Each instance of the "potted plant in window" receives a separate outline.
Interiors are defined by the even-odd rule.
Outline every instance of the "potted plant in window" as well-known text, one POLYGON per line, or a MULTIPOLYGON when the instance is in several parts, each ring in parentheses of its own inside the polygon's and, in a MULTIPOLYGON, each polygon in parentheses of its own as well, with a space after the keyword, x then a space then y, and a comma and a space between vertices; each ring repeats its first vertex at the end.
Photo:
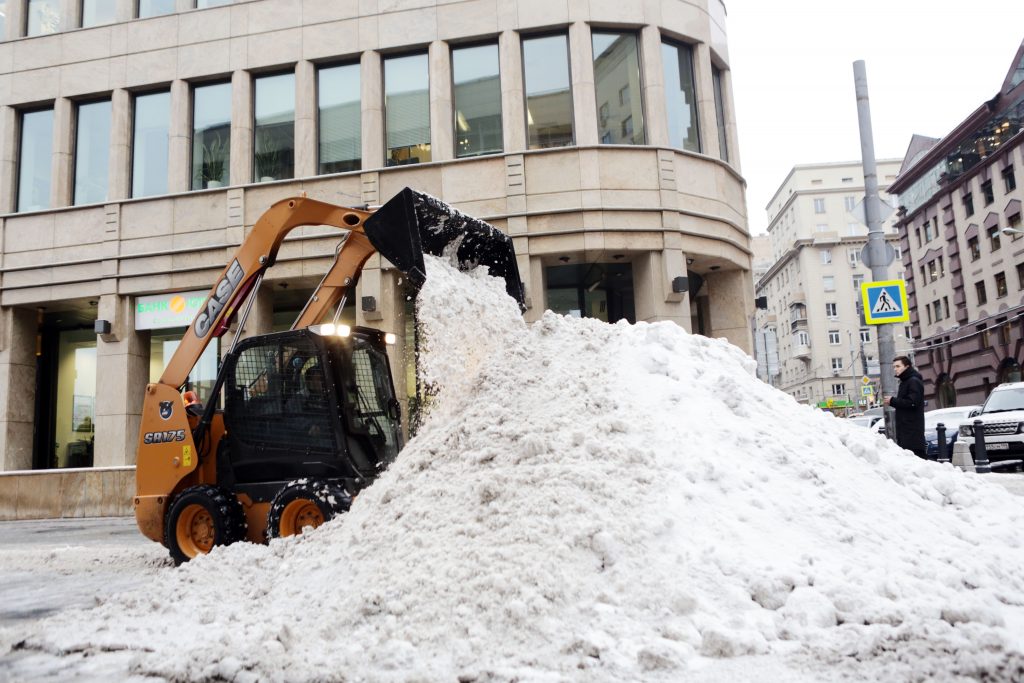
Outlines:
POLYGON ((267 182, 275 180, 280 171, 281 154, 274 138, 266 133, 261 133, 257 141, 255 157, 256 176, 259 182, 267 182))
POLYGON ((227 148, 221 136, 217 135, 207 144, 203 144, 202 173, 204 188, 217 188, 223 185, 227 152, 227 148))

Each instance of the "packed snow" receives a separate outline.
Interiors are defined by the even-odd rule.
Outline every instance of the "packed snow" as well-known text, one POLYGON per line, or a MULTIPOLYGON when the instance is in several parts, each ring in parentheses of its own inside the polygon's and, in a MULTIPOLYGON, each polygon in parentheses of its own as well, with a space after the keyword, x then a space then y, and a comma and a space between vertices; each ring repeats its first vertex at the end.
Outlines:
POLYGON ((420 358, 423 375, 436 392, 428 418, 397 460, 342 518, 298 537, 221 548, 180 568, 159 570, 147 587, 110 598, 84 613, 70 611, 40 623, 17 645, 18 652, 105 655, 127 674, 179 680, 278 681, 436 681, 923 680, 1020 680, 1024 675, 1024 518, 1020 500, 981 477, 917 458, 876 434, 813 410, 755 379, 751 359, 727 342, 689 334, 673 323, 612 324, 551 314, 528 326, 501 283, 481 271, 463 275, 440 259, 428 258, 428 277, 417 303, 425 344, 420 358))

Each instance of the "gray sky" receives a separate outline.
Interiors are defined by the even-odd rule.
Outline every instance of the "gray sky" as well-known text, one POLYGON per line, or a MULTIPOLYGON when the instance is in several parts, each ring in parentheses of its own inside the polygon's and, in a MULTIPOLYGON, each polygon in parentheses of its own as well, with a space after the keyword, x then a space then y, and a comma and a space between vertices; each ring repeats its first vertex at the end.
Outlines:
POLYGON ((858 59, 866 62, 876 158, 901 158, 913 133, 941 138, 998 91, 1024 35, 1024 0, 975 0, 957 3, 932 0, 863 0, 843 3, 827 0, 726 0, 728 41, 736 107, 742 171, 748 183, 747 199, 750 230, 763 234, 768 226, 764 208, 793 165, 861 159, 852 64, 858 59))

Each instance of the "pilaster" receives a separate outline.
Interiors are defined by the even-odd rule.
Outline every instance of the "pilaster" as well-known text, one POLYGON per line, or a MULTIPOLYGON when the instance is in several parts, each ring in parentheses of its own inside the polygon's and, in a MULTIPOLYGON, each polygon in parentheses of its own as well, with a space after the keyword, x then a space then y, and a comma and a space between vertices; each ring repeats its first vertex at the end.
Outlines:
POLYGON ((191 171, 190 167, 191 147, 191 90, 188 83, 182 80, 176 80, 171 83, 170 98, 170 111, 168 165, 168 193, 187 192, 190 188, 191 171))
POLYGON ((239 69, 232 74, 232 103, 230 149, 230 185, 242 185, 252 182, 253 144, 253 98, 251 73, 239 69))
POLYGON ((317 160, 318 156, 316 128, 317 94, 315 65, 309 61, 299 61, 295 71, 295 126, 294 130, 295 144, 295 165, 294 174, 296 178, 305 178, 317 175, 317 160))
POLYGON ((451 68, 450 51, 447 43, 443 41, 433 41, 429 47, 429 76, 431 144, 431 161, 444 161, 454 159, 453 130, 452 75, 451 68))
POLYGON ((699 126, 702 153, 715 157, 719 156, 718 136, 712 70, 712 63, 710 49, 708 43, 701 43, 693 47, 695 84, 699 126))
POLYGON ((0 471, 32 469, 35 394, 36 386, 36 359, 35 355, 37 327, 36 312, 30 309, 2 308, 0 312, 0 471))
POLYGON ((503 145, 506 153, 524 151, 527 147, 522 57, 521 46, 518 33, 510 30, 501 33, 499 37, 499 63, 502 99, 503 145))
POLYGON ((379 52, 368 50, 361 55, 360 81, 362 112, 361 128, 362 132, 362 166, 364 170, 381 168, 384 164, 385 148, 384 144, 383 77, 381 56, 379 52))
POLYGON ((95 403, 95 422, 94 467, 108 467, 134 464, 138 434, 141 422, 142 398, 149 380, 150 334, 148 330, 135 331, 134 302, 132 298, 115 294, 104 294, 100 298, 97 314, 100 319, 110 320, 112 333, 97 337, 96 366, 97 377, 104 378, 97 385, 97 399, 95 403))
POLYGON ((576 22, 571 25, 569 31, 569 50, 573 103, 575 138, 576 145, 581 147, 597 145, 599 140, 596 112, 596 95, 593 77, 593 54, 590 28, 586 23, 576 22))

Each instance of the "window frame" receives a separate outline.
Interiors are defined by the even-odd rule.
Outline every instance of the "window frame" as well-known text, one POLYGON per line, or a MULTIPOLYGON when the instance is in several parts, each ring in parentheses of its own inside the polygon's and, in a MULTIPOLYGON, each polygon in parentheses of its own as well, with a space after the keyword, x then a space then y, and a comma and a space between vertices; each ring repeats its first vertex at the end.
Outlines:
MULTIPOLYGON (((453 134, 452 141, 452 153, 454 159, 464 159, 503 154, 505 153, 504 125, 505 121, 502 93, 503 78, 500 42, 495 37, 494 39, 474 41, 465 43, 449 44, 450 81, 452 113, 451 130, 453 134), (497 70, 498 90, 497 111, 500 124, 499 129, 499 138, 500 146, 497 151, 486 151, 463 155, 459 155, 458 144, 458 102, 456 94, 455 71, 455 51, 460 50, 477 48, 493 46, 497 54, 497 70)), ((571 81, 571 69, 569 80, 571 81)))
MULTIPOLYGON (((315 64, 314 91, 314 125, 316 137, 315 148, 315 160, 316 176, 331 175, 335 173, 355 173, 364 171, 364 161, 362 153, 363 133, 361 116, 363 111, 362 87, 363 79, 361 62, 358 58, 345 59, 315 64), (322 139, 321 133, 320 75, 323 70, 343 67, 352 66, 357 67, 359 74, 360 91, 359 96, 360 132, 360 145, 359 168, 351 171, 339 171, 325 172, 321 170, 322 163, 321 154, 322 139)), ((381 65, 383 82, 383 62, 381 65)), ((386 132, 385 134, 385 150, 386 148, 386 132)))
POLYGON ((52 209, 53 183, 53 156, 54 150, 53 139, 56 122, 56 102, 50 102, 48 106, 38 106, 21 109, 17 109, 17 124, 15 147, 15 157, 14 200, 13 213, 26 213, 36 211, 43 211, 52 209), (24 116, 47 111, 51 112, 50 139, 50 158, 48 166, 49 171, 48 194, 45 206, 38 209, 27 209, 23 211, 20 207, 21 203, 22 176, 24 137, 24 116))
POLYGON ((574 90, 572 78, 572 56, 569 31, 565 28, 560 30, 534 32, 519 35, 519 43, 520 61, 522 68, 521 74, 523 89, 523 120, 525 139, 525 151, 540 149, 557 149, 577 146, 577 133, 574 90), (557 36, 564 39, 568 88, 569 118, 571 129, 569 142, 564 145, 557 145, 537 147, 532 147, 530 142, 529 105, 530 96, 527 89, 526 57, 525 53, 527 42, 557 36))
POLYGON ((109 152, 110 144, 107 145, 108 158, 107 165, 106 189, 107 197, 99 202, 86 202, 79 204, 76 199, 77 189, 79 153, 80 115, 81 107, 106 102, 110 102, 110 112, 108 140, 112 140, 113 131, 114 105, 112 94, 91 97, 73 102, 73 114, 70 173, 71 206, 82 206, 109 201, 110 187, 110 171, 109 152))
MULTIPOLYGON (((172 90, 168 87, 134 91, 130 92, 130 123, 128 181, 128 197, 133 199, 162 196, 161 193, 150 195, 135 195, 134 191, 135 175, 136 140, 137 108, 137 98, 164 93, 168 94, 168 159, 170 155, 170 142, 173 111, 172 90)), ((170 187, 170 177, 168 171, 167 182, 168 189, 162 195, 167 195, 170 187)))

